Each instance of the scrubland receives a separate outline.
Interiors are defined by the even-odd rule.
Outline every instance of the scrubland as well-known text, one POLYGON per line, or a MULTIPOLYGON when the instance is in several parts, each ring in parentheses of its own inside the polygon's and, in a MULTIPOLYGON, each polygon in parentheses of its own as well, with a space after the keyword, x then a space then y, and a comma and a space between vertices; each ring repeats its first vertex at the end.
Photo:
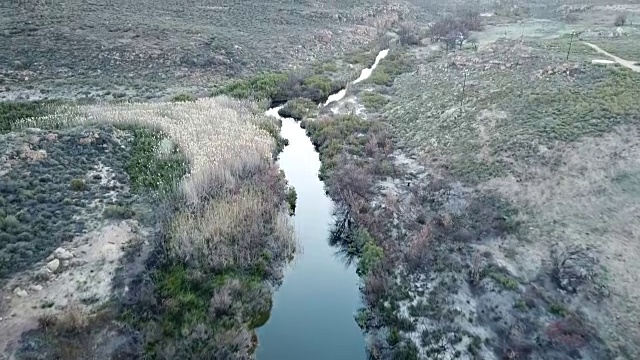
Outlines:
MULTIPOLYGON (((631 215, 639 202, 633 179, 639 109, 634 98, 640 75, 622 65, 597 66, 590 60, 607 58, 582 42, 605 44, 612 55, 634 57, 625 44, 637 42, 637 28, 626 24, 621 31, 613 27, 615 12, 610 12, 607 25, 598 21, 602 6, 597 4, 573 11, 575 36, 528 31, 527 13, 516 16, 497 12, 481 21, 481 29, 468 29, 463 42, 447 45, 448 32, 433 36, 439 20, 466 27, 469 12, 462 8, 432 17, 433 23, 398 27, 396 44, 367 81, 349 89, 345 99, 356 104, 355 110, 320 116, 303 122, 321 155, 328 192, 340 205, 334 241, 362 264, 364 308, 355 318, 368 335, 370 356, 382 359, 451 358, 505 359, 636 358, 640 339, 636 330, 639 303, 633 286, 639 273, 634 267, 636 222, 631 215), (517 30, 497 38, 485 34, 510 26, 517 30)), ((565 9, 550 16, 553 27, 565 13, 565 9)))

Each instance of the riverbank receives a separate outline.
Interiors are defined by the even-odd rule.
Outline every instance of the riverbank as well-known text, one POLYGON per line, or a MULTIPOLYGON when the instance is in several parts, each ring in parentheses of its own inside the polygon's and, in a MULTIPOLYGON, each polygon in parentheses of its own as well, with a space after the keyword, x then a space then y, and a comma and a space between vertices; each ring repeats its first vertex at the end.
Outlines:
MULTIPOLYGON (((10 300, 3 305, 2 325, 19 331, 8 334, 6 353, 22 359, 55 358, 75 359, 105 357, 201 358, 212 354, 216 357, 251 358, 257 343, 252 330, 263 324, 270 312, 272 287, 281 281, 283 265, 294 255, 295 243, 289 219, 288 187, 274 160, 276 141, 270 134, 278 134, 278 124, 259 113, 254 104, 225 98, 215 98, 196 102, 148 104, 105 105, 64 109, 49 117, 30 120, 27 126, 45 128, 50 124, 82 130, 94 123, 127 134, 133 130, 133 143, 122 142, 121 147, 133 155, 125 165, 127 173, 119 176, 121 187, 138 195, 148 207, 137 208, 137 213, 122 211, 95 225, 96 238, 85 239, 100 249, 101 226, 133 221, 139 229, 129 239, 121 237, 117 255, 108 260, 119 269, 103 273, 107 293, 90 302, 69 295, 84 277, 85 285, 97 285, 87 276, 79 276, 78 272, 93 270, 65 260, 55 269, 48 263, 43 268, 50 278, 41 280, 38 288, 24 286, 25 294, 5 287, 10 300), (17 306, 25 301, 38 311, 17 313, 17 306), (59 280, 72 273, 76 279, 63 288, 59 280), (146 128, 157 129, 140 140, 135 136, 146 128), (20 339, 21 331, 29 331, 20 339), (59 297, 47 297, 57 292, 59 297)), ((104 258, 87 259, 73 241, 57 244, 67 249, 69 258, 100 263, 104 258)), ((94 150, 105 147, 104 137, 99 132, 78 143, 94 150)), ((57 158, 44 156, 33 160, 35 165, 46 166, 57 158)), ((40 154, 47 154, 47 148, 31 143, 30 150, 40 154)), ((61 129, 47 137, 67 139, 68 135, 61 129)), ((106 211, 113 206, 108 202, 89 207, 106 211)), ((93 185, 82 189, 85 194, 93 193, 93 185)), ((9 168, 4 175, 9 176, 19 168, 9 168)), ((89 182, 92 178, 78 178, 77 183, 89 182)))
POLYGON ((346 249, 361 259, 366 306, 356 318, 368 334, 370 355, 376 358, 571 358, 575 353, 585 358, 634 358, 638 341, 632 324, 637 315, 635 306, 622 300, 634 293, 633 282, 623 270, 611 275, 625 260, 611 260, 622 255, 613 248, 630 250, 628 236, 617 232, 618 225, 633 233, 636 222, 623 225, 606 219, 609 213, 595 202, 626 204, 622 208, 637 207, 635 191, 602 174, 627 174, 634 151, 635 118, 639 112, 628 97, 639 76, 623 68, 599 68, 591 63, 599 54, 575 44, 568 62, 569 36, 486 40, 480 32, 480 42, 447 51, 438 42, 395 49, 366 82, 347 91, 343 100, 315 118, 302 120, 323 161, 321 174, 333 199, 342 205, 342 220, 336 228, 346 249), (591 222, 597 220, 601 235, 607 239, 607 246, 576 210, 586 211, 591 222), (618 151, 621 155, 612 163, 601 162, 618 151), (573 190, 565 193, 552 190, 555 185, 567 190, 570 183, 573 190), (606 191, 598 194, 593 186, 606 191))

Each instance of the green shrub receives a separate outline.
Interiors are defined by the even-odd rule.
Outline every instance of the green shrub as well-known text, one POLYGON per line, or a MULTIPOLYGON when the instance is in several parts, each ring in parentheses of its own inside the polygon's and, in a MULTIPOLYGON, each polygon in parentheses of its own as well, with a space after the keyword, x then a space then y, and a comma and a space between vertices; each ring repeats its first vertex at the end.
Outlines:
POLYGON ((337 72, 338 70, 338 68, 335 63, 331 62, 332 63, 325 63, 322 67, 323 70, 327 72, 337 72))
POLYGON ((393 350, 393 360, 418 360, 419 351, 416 345, 411 341, 406 342, 402 342, 396 346, 393 350))
POLYGON ((70 183, 70 189, 73 191, 82 191, 86 190, 87 187, 85 181, 81 179, 72 179, 70 183))
POLYGON ((388 86, 392 85, 393 80, 391 76, 381 69, 380 70, 376 69, 375 69, 369 79, 369 81, 373 82, 374 84, 384 86, 388 86))
POLYGON ((297 198, 297 193, 294 187, 289 187, 287 191, 286 197, 289 208, 290 215, 294 215, 295 214, 297 198))
POLYGON ((564 304, 557 302, 550 304, 549 308, 549 312, 550 312, 555 315, 559 316, 564 317, 568 314, 568 310, 564 304))
POLYGON ((387 336, 387 341, 392 347, 398 344, 402 339, 399 332, 397 328, 392 328, 389 333, 388 338, 387 336))
POLYGON ((510 290, 517 290, 519 286, 519 282, 516 280, 510 277, 498 272, 494 271, 490 272, 489 272, 488 276, 499 284, 505 289, 510 290))
POLYGON ((377 267, 384 257, 383 249, 376 244, 371 236, 366 230, 360 229, 357 234, 358 239, 357 242, 364 244, 362 248, 362 252, 359 259, 356 271, 361 276, 365 276, 376 267, 377 267))
POLYGON ((385 97, 377 92, 372 92, 368 91, 361 94, 361 101, 364 106, 369 110, 374 111, 380 110, 382 108, 387 104, 389 100, 385 97))
POLYGON ((171 98, 171 102, 195 102, 197 99, 194 95, 190 94, 186 94, 182 93, 184 94, 178 94, 171 98))
POLYGON ((135 213, 130 206, 114 205, 107 205, 103 211, 103 217, 110 219, 118 219, 122 220, 132 218, 135 214, 135 213))
POLYGON ((283 95, 286 85, 289 80, 289 75, 277 72, 275 73, 262 73, 244 80, 238 80, 213 91, 213 96, 225 94, 235 98, 243 99, 247 98, 262 99, 272 99, 283 95))
POLYGON ((304 85, 305 85, 312 89, 316 89, 320 91, 323 96, 329 96, 332 90, 332 83, 331 79, 326 76, 322 75, 312 75, 304 80, 304 85))
POLYGON ((391 52, 383 59, 380 62, 368 80, 377 85, 386 86, 391 86, 396 77, 402 74, 412 71, 414 64, 414 58, 404 50, 400 49, 393 52, 391 52))
POLYGON ((7 215, 4 219, 0 219, 0 229, 5 230, 18 229, 20 226, 20 221, 16 218, 18 217, 11 215, 7 215))
POLYGON ((297 98, 289 101, 278 112, 280 116, 287 118, 292 118, 299 121, 311 115, 317 114, 318 107, 312 100, 305 98, 297 98))

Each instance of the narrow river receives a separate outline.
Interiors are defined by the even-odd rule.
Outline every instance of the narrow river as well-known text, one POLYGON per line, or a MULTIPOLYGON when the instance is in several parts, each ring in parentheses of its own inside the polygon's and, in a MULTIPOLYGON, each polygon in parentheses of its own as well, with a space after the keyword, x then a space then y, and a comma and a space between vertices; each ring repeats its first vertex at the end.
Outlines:
MULTIPOLYGON (((358 277, 353 266, 347 266, 336 253, 337 249, 330 246, 328 240, 331 225, 333 202, 325 195, 324 184, 317 178, 321 163, 319 157, 305 131, 293 119, 282 118, 281 136, 289 140, 289 144, 280 155, 279 164, 289 182, 296 190, 298 197, 294 224, 302 251, 285 271, 283 283, 274 295, 271 317, 266 324, 257 330, 259 341, 257 360, 366 360, 364 338, 353 317, 361 302, 358 277)), ((372 67, 364 70, 359 78, 352 83, 356 83, 368 78, 381 59, 387 55, 388 50, 382 50, 372 67)), ((343 89, 329 98, 325 105, 343 98, 347 92, 343 89)), ((279 107, 268 110, 267 115, 278 117, 279 107)))

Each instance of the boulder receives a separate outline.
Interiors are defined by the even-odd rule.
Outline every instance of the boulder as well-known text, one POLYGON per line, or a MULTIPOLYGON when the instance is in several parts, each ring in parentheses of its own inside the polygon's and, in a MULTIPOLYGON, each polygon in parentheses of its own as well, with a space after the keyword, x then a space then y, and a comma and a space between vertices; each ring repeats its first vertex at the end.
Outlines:
POLYGON ((59 247, 54 251, 54 255, 56 259, 63 260, 68 260, 74 257, 74 255, 69 251, 61 247, 59 247))
POLYGON ((51 272, 54 273, 59 269, 60 265, 60 261, 59 259, 55 259, 46 264, 47 269, 51 272))
POLYGON ((19 287, 16 287, 13 292, 14 292, 14 294, 20 297, 24 297, 28 296, 28 293, 24 290, 19 287))

